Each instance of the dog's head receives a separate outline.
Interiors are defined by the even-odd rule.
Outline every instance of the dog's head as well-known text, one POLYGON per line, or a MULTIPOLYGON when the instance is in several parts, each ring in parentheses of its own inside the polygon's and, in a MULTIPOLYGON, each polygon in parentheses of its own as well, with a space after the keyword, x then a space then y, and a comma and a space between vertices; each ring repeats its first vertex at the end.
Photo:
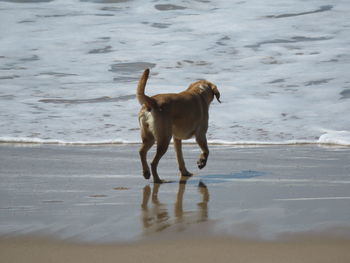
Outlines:
POLYGON ((206 96, 208 100, 208 103, 211 103, 215 97, 219 103, 221 103, 220 98, 220 93, 217 87, 217 86, 210 82, 205 80, 200 80, 190 85, 189 89, 193 89, 197 91, 200 94, 202 94, 206 96))
MULTIPOLYGON (((210 87, 211 90, 213 94, 216 98, 219 103, 221 103, 220 98, 220 93, 216 85, 215 85, 211 83, 209 83, 210 87)), ((212 99, 213 101, 213 98, 212 99)))

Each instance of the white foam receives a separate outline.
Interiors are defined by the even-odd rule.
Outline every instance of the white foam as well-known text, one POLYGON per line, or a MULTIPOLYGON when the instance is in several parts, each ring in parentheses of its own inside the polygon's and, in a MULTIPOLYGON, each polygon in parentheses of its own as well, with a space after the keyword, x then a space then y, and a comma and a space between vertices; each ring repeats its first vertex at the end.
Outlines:
POLYGON ((0 143, 8 143, 29 144, 52 144, 73 145, 97 145, 118 144, 134 144, 141 143, 138 141, 133 141, 121 140, 107 140, 85 141, 72 141, 58 140, 50 139, 32 138, 28 138, 22 137, 24 138, 10 137, 0 137, 0 143))
MULTIPOLYGON (((139 144, 142 142, 139 140, 127 140, 123 139, 105 140, 94 140, 78 141, 72 140, 72 141, 49 139, 34 138, 24 137, 0 137, 0 143, 17 144, 47 144, 70 145, 102 145, 125 144, 139 144)), ((342 140, 336 139, 320 139, 321 140, 313 141, 300 141, 296 140, 290 141, 237 141, 215 140, 208 140, 208 143, 213 145, 242 146, 262 146, 285 145, 333 145, 348 146, 350 145, 349 141, 342 140)), ((184 144, 196 144, 195 140, 191 139, 191 140, 184 141, 184 144)))
POLYGON ((309 140, 311 141, 303 140, 297 140, 277 141, 235 141, 217 140, 211 140, 208 142, 212 144, 231 145, 295 145, 314 144, 322 144, 317 141, 309 140))
POLYGON ((322 135, 321 135, 318 141, 318 143, 325 144, 347 145, 350 146, 350 132, 348 131, 326 131, 328 132, 322 135))
POLYGON ((103 97, 117 98, 122 96, 135 94, 137 80, 142 70, 142 63, 132 69, 113 67, 122 63, 146 62, 156 64, 151 70, 151 77, 146 88, 146 94, 153 95, 158 93, 183 91, 192 81, 204 78, 216 84, 221 92, 222 105, 214 102, 210 109, 208 141, 235 144, 288 144, 311 143, 349 145, 349 138, 338 133, 325 133, 325 130, 350 132, 350 101, 346 91, 350 89, 348 74, 350 58, 350 33, 348 35, 350 3, 345 1, 335 3, 324 12, 311 12, 320 9, 321 4, 316 1, 284 0, 277 2, 270 0, 262 2, 257 0, 234 3, 222 0, 206 3, 175 0, 172 4, 187 7, 182 10, 159 11, 153 4, 139 0, 111 4, 58 0, 47 3, 28 3, 2 2, 0 35, 6 36, 0 43, 0 135, 3 141, 30 141, 56 143, 94 144, 98 142, 140 142, 137 117, 139 106, 135 99, 93 103, 44 103, 46 99, 76 100, 87 101, 103 97), (271 18, 284 14, 296 14, 280 18, 271 18))

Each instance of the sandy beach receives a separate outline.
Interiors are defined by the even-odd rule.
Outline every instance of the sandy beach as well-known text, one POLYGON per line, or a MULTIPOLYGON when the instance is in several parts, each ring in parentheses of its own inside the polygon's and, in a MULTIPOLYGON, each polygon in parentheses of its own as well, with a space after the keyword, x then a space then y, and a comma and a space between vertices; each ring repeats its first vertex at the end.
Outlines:
POLYGON ((212 238, 203 240, 184 240, 155 242, 121 245, 86 245, 54 241, 25 239, 20 239, 0 241, 0 247, 2 262, 105 262, 205 262, 257 262, 261 263, 280 262, 313 262, 317 263, 342 262, 349 262, 350 258, 349 247, 350 241, 328 240, 302 240, 290 242, 251 242, 212 238))
POLYGON ((315 145, 277 146, 230 146, 210 145, 211 153, 206 169, 199 171, 195 166, 199 151, 196 145, 185 145, 184 154, 188 169, 195 173, 190 179, 179 178, 172 146, 160 162, 159 171, 162 178, 170 182, 162 185, 154 185, 141 177, 137 150, 140 145, 70 146, 65 145, 17 144, 1 144, 0 149, 0 251, 3 262, 163 262, 212 262, 216 260, 229 262, 350 262, 350 191, 349 166, 350 147, 322 147, 315 145))

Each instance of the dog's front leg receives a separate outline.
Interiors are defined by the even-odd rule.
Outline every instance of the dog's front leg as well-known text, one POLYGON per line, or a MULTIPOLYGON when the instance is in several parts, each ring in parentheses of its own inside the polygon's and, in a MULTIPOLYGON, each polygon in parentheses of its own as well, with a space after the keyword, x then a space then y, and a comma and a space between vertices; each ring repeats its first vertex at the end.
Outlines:
POLYGON ((209 151, 207 143, 206 135, 204 134, 200 134, 196 135, 196 140, 202 151, 197 162, 198 168, 201 169, 205 167, 206 165, 209 154, 209 151))
POLYGON ((182 150, 182 141, 173 137, 176 154, 178 165, 180 171, 182 176, 192 176, 192 174, 186 169, 185 164, 183 157, 182 150))

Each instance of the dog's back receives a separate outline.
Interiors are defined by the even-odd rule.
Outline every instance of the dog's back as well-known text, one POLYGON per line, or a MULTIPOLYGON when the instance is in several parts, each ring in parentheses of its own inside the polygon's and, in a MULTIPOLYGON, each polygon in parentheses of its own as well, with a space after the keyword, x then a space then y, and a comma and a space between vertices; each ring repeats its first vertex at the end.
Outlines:
POLYGON ((172 135, 180 139, 188 139, 192 137, 201 123, 205 122, 208 118, 208 105, 201 100, 203 100, 198 93, 189 92, 188 90, 178 93, 158 94, 151 97, 147 96, 144 92, 147 79, 149 73, 147 69, 140 79, 137 91, 137 96, 140 103, 144 107, 142 107, 139 115, 140 123, 152 133, 156 138, 157 130, 166 128, 165 126, 170 126, 172 135))

